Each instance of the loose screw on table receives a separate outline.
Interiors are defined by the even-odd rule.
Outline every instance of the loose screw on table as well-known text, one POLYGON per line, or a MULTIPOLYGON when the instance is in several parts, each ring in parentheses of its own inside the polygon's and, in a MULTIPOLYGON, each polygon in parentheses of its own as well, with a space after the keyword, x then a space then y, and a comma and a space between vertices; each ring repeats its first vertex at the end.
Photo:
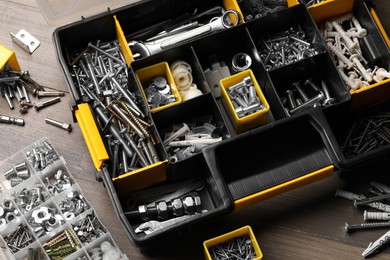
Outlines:
POLYGON ((73 131, 72 130, 72 125, 70 124, 64 123, 47 117, 45 118, 45 122, 49 124, 65 130, 69 132, 73 131))

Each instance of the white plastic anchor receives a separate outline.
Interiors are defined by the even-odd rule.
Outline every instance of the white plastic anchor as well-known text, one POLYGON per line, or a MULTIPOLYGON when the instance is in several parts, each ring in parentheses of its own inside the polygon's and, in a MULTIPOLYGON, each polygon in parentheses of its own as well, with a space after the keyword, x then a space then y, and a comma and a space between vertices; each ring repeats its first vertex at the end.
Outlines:
POLYGON ((351 55, 350 59, 357 67, 360 71, 362 75, 367 81, 368 82, 372 82, 373 79, 372 78, 370 74, 367 70, 362 64, 358 58, 359 58, 359 56, 358 54, 355 54, 351 55))
POLYGON ((341 24, 346 21, 350 19, 352 19, 350 18, 354 15, 353 14, 352 12, 348 13, 347 13, 341 16, 337 17, 336 18, 331 21, 333 21, 339 24, 341 24))
POLYGON ((383 79, 386 78, 390 78, 390 71, 389 73, 386 69, 382 68, 378 68, 376 72, 376 76, 378 76, 378 77, 383 79))
POLYGON ((390 213, 386 212, 369 212, 365 210, 364 213, 364 221, 371 220, 378 220, 389 221, 390 219, 390 213))
POLYGON ((351 19, 352 22, 355 26, 357 30, 358 35, 360 35, 357 37, 361 38, 363 37, 367 34, 367 30, 363 28, 362 27, 359 22, 355 16, 352 16, 351 19))
POLYGON ((165 140, 164 140, 163 144, 165 145, 174 140, 180 137, 185 135, 186 133, 190 132, 190 130, 189 126, 185 123, 183 123, 183 126, 178 130, 170 136, 165 140))
POLYGON ((327 41, 327 45, 330 49, 339 59, 340 60, 346 65, 348 69, 350 69, 355 65, 352 62, 339 51, 337 49, 332 43, 328 42, 327 41))
POLYGON ((347 86, 350 87, 351 90, 354 91, 358 89, 362 86, 362 82, 358 79, 353 79, 355 80, 350 79, 344 72, 343 70, 338 68, 340 74, 347 86))
POLYGON ((346 33, 343 28, 339 24, 334 21, 331 22, 331 23, 334 29, 339 33, 341 37, 344 41, 347 46, 351 53, 357 46, 357 44, 352 41, 351 38, 346 35, 346 33))

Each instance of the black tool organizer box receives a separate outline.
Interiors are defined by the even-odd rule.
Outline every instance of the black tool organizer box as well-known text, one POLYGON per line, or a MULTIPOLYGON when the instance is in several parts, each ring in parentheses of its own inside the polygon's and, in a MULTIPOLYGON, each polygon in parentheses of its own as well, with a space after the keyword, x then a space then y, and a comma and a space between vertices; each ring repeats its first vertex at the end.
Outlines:
POLYGON ((145 102, 142 109, 153 122, 161 142, 164 137, 164 129, 170 125, 182 122, 190 118, 211 115, 223 122, 222 133, 223 141, 204 148, 202 152, 181 161, 171 163, 161 143, 156 145, 161 162, 116 178, 112 178, 110 157, 99 159, 95 148, 101 144, 108 145, 102 138, 103 134, 93 136, 88 134, 90 129, 97 128, 93 120, 92 104, 84 103, 73 80, 70 59, 81 52, 89 43, 98 40, 106 42, 117 40, 118 30, 127 36, 165 21, 172 20, 185 13, 192 13, 195 9, 202 10, 217 6, 238 6, 235 1, 179 1, 175 0, 155 1, 144 0, 118 9, 108 11, 59 28, 54 33, 53 38, 62 72, 73 96, 72 109, 82 129, 96 167, 112 200, 118 216, 132 241, 139 246, 151 245, 162 237, 172 237, 180 231, 199 223, 248 206, 281 193, 332 175, 335 169, 344 172, 351 172, 365 164, 382 160, 387 156, 390 146, 386 145, 359 156, 348 158, 342 152, 343 139, 348 133, 351 117, 363 110, 371 110, 390 96, 389 79, 351 95, 339 74, 335 62, 317 28, 320 23, 344 13, 352 11, 368 32, 367 39, 361 42, 362 48, 370 51, 369 63, 376 63, 388 70, 390 66, 390 53, 386 42, 387 36, 380 31, 380 22, 372 17, 373 8, 362 1, 325 1, 331 10, 321 6, 308 8, 302 4, 290 4, 288 8, 216 33, 196 38, 168 49, 158 54, 138 59, 129 63, 128 89, 141 96, 141 87, 136 79, 135 71, 162 62, 170 63, 179 59, 185 60, 192 66, 194 81, 202 91, 203 95, 151 114, 145 102), (252 57, 251 69, 270 107, 266 124, 237 134, 221 99, 214 96, 203 71, 210 66, 209 57, 213 56, 229 65, 233 56, 241 51, 252 57), (139 224, 127 219, 124 213, 125 200, 129 193, 158 185, 167 185, 193 179, 202 179, 205 185, 200 193, 205 211, 174 225, 148 235, 134 233, 139 224), (269 35, 299 25, 310 41, 314 41, 319 48, 315 55, 277 69, 267 71, 259 56, 258 43, 269 35), (336 103, 322 108, 312 108, 288 117, 280 97, 294 81, 312 77, 325 80, 336 103), (343 2, 341 9, 333 8, 343 2))

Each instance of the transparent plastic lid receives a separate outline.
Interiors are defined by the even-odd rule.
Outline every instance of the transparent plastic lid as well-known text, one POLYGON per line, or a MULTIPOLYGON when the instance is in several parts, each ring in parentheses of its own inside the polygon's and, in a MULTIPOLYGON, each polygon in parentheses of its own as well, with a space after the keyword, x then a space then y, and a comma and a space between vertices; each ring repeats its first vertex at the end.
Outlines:
POLYGON ((37 5, 40 9, 47 22, 51 26, 59 26, 71 23, 80 20, 82 16, 86 18, 107 11, 108 8, 113 9, 129 4, 139 1, 140 0, 36 0, 37 5))

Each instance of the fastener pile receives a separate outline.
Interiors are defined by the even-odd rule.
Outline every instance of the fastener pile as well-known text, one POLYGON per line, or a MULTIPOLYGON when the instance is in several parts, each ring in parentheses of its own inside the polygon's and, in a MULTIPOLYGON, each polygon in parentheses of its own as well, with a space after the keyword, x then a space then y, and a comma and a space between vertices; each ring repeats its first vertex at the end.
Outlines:
MULTIPOLYGON (((337 189, 335 196, 344 198, 353 201, 355 207, 367 206, 379 210, 383 212, 372 212, 365 210, 363 215, 364 219, 367 223, 356 224, 352 224, 346 223, 345 228, 346 232, 351 232, 357 230, 380 228, 386 227, 390 228, 390 205, 380 202, 381 201, 390 199, 390 187, 381 183, 373 181, 370 184, 369 192, 376 195, 375 196, 366 198, 364 195, 359 195, 345 190, 337 189)), ((390 241, 390 230, 385 234, 375 241, 370 243, 367 248, 362 254, 363 257, 367 257, 377 252, 387 243, 390 241)))

